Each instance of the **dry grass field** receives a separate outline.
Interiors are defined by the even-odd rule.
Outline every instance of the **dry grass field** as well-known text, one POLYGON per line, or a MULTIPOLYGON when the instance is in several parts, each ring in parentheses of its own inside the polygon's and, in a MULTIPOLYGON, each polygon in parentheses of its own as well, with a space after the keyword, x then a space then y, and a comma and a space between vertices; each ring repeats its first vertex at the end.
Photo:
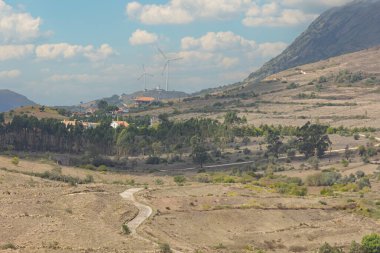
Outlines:
MULTIPOLYGON (((0 157, 0 166, 8 170, 0 169, 0 223, 3 227, 0 231, 0 248, 12 246, 16 249, 5 249, 0 252, 160 252, 156 243, 167 243, 178 252, 255 252, 260 249, 266 252, 312 252, 325 242, 335 245, 347 247, 353 239, 359 241, 361 237, 372 232, 379 232, 380 207, 375 204, 379 202, 380 182, 375 177, 371 177, 372 189, 358 192, 339 192, 333 196, 323 196, 319 193, 323 187, 308 187, 308 194, 304 196, 296 196, 279 193, 269 186, 258 185, 254 182, 241 183, 237 181, 233 183, 200 183, 196 172, 185 172, 186 182, 181 186, 174 183, 173 177, 154 174, 146 175, 92 171, 62 166, 60 174, 82 178, 92 174, 94 183, 73 186, 67 183, 43 179, 24 174, 30 172, 40 173, 57 170, 58 166, 44 161, 35 161, 21 160, 18 165, 13 164, 10 157, 0 157), (155 213, 138 229, 139 237, 122 234, 121 225, 134 217, 138 211, 133 204, 122 199, 119 194, 125 190, 134 187, 146 187, 136 198, 152 207, 155 213), (370 207, 372 213, 367 213, 370 207)), ((333 166, 343 174, 350 174, 362 169, 368 176, 377 172, 377 165, 366 165, 356 160, 347 167, 337 164, 333 166)), ((316 170, 296 168, 290 171, 275 172, 275 175, 297 176, 304 179, 316 170)), ((211 172, 207 174, 214 178, 228 176, 230 172, 211 172)), ((325 162, 321 169, 332 167, 325 162)))

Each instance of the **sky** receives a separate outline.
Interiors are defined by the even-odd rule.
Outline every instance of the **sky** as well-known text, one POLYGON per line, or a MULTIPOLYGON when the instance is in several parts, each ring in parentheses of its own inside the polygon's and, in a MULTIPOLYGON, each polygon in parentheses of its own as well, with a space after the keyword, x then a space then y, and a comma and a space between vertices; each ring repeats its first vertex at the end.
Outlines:
POLYGON ((114 0, 0 0, 0 89, 9 89, 22 94, 39 104, 52 105, 72 105, 114 95, 126 94, 144 89, 144 81, 140 78, 143 73, 142 65, 150 75, 147 79, 147 87, 151 89, 158 87, 165 88, 165 76, 163 72, 166 60, 157 48, 160 48, 168 59, 177 58, 182 59, 171 62, 169 76, 169 90, 191 92, 241 81, 267 61, 282 52, 320 13, 329 8, 345 4, 350 0, 154 0, 140 0, 134 1, 114 0))

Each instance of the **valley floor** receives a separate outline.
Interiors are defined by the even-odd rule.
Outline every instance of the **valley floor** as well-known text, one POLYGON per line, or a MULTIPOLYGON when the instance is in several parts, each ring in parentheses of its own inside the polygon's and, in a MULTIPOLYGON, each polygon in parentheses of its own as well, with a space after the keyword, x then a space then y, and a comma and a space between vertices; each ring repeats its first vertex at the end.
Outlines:
MULTIPOLYGON (((91 171, 68 167, 60 168, 46 161, 35 161, 21 160, 18 165, 12 164, 12 158, 0 157, 0 210, 0 248, 5 252, 15 252, 10 248, 15 248, 19 252, 159 252, 160 243, 167 243, 177 252, 254 252, 259 249, 269 252, 312 252, 325 242, 335 245, 346 247, 354 240, 359 241, 364 235, 374 232, 380 232, 377 216, 366 213, 365 209, 371 207, 375 213, 380 213, 375 203, 379 201, 380 181, 371 180, 372 188, 369 192, 342 192, 333 196, 323 196, 319 194, 321 187, 308 187, 308 195, 303 197, 292 196, 276 193, 272 188, 259 186, 253 183, 199 183, 197 172, 186 172, 187 181, 182 185, 175 184, 172 177, 156 174, 146 175, 91 171), (29 171, 40 172, 55 170, 58 173, 83 178, 91 174, 95 182, 88 184, 73 186, 67 183, 47 180, 25 174, 29 171), (141 223, 145 218, 150 217, 140 226, 129 223, 132 235, 127 235, 122 232, 122 224, 134 219, 139 214, 139 203, 153 208, 153 215, 145 215, 136 223, 141 223), (134 194, 137 201, 133 203, 131 195, 125 200, 119 195, 127 189, 132 189, 123 194, 134 194), (136 228, 137 235, 133 235, 136 228)), ((365 165, 357 161, 346 168, 335 165, 343 174, 349 174, 361 170, 368 174, 376 173, 377 165, 365 165)), ((276 173, 303 178, 317 171, 295 169, 276 173)), ((218 172, 209 175, 217 176, 218 172)))

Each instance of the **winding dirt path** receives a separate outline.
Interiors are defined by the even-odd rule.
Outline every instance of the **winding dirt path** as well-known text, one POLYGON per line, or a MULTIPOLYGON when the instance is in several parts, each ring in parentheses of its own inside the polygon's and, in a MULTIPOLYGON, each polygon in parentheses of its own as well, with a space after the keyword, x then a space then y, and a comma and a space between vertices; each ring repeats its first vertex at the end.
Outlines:
MULTIPOLYGON (((131 235, 137 238, 145 241, 151 243, 157 247, 159 246, 159 244, 152 240, 144 237, 138 234, 137 231, 138 227, 146 220, 152 215, 153 211, 151 207, 147 205, 143 204, 139 202, 135 199, 134 194, 143 190, 143 188, 132 188, 127 190, 122 193, 120 193, 120 196, 124 199, 131 202, 138 208, 139 212, 137 216, 133 219, 127 223, 128 227, 131 231, 131 235)), ((181 253, 183 252, 173 249, 171 249, 173 253, 181 253)))
POLYGON ((133 219, 127 223, 128 226, 131 231, 131 235, 133 235, 137 234, 136 230, 142 223, 152 215, 152 208, 149 206, 143 204, 135 200, 134 194, 138 192, 143 190, 143 188, 132 188, 127 190, 120 194, 123 199, 130 201, 137 207, 139 211, 137 216, 133 219))

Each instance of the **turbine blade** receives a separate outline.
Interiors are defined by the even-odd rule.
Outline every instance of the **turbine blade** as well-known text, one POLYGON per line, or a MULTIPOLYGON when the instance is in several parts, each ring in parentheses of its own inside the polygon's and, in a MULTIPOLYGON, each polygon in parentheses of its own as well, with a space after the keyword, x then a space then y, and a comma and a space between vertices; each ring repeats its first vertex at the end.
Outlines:
POLYGON ((164 52, 157 46, 157 48, 158 50, 165 60, 167 60, 167 58, 164 52))
POLYGON ((185 59, 182 57, 178 57, 180 58, 175 58, 168 60, 171 61, 175 61, 185 59))
POLYGON ((137 79, 140 80, 144 77, 144 74, 142 75, 137 79))

